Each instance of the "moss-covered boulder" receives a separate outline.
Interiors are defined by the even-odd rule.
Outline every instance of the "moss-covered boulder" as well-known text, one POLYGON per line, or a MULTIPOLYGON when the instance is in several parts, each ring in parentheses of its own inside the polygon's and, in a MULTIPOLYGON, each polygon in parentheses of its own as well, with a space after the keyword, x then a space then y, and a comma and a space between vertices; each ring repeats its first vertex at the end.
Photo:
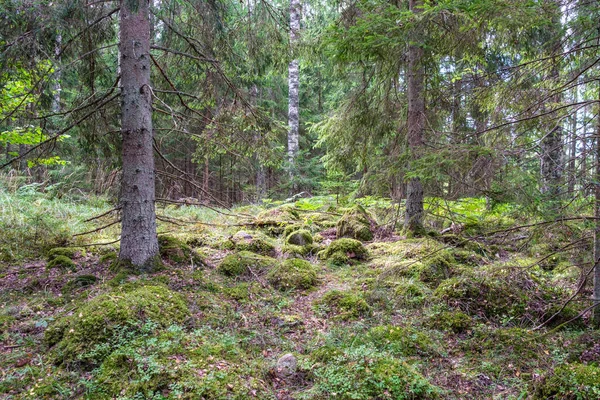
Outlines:
POLYGON ((350 263, 353 260, 364 260, 368 258, 368 253, 366 249, 360 241, 353 239, 344 238, 333 241, 321 254, 322 258, 335 265, 342 265, 350 263))
POLYGON ((576 363, 558 366, 555 370, 543 378, 542 382, 536 385, 533 399, 563 399, 568 400, 591 399, 596 399, 600 398, 600 367, 596 365, 588 365, 576 363))
POLYGON ((46 268, 49 269, 57 268, 62 270, 66 270, 75 271, 77 267, 76 263, 68 257, 63 255, 56 255, 48 262, 46 268))
POLYGON ((341 320, 349 320, 367 316, 370 315, 371 311, 370 307, 362 296, 351 291, 330 290, 322 298, 315 301, 315 307, 326 314, 341 320))
POLYGON ((231 237, 231 240, 234 245, 234 248, 239 251, 248 251, 263 255, 274 255, 275 251, 275 246, 270 239, 260 232, 239 231, 231 237))
POLYGON ((308 261, 296 258, 290 258, 274 268, 268 273, 267 278, 270 284, 276 288, 281 290, 300 289, 308 289, 316 285, 318 281, 316 268, 308 261))
POLYGON ((183 241, 175 237, 167 235, 161 235, 158 239, 160 256, 164 260, 174 265, 204 265, 204 262, 199 254, 195 251, 183 241))
POLYGON ((251 274, 262 274, 273 267, 277 264, 277 260, 273 258, 261 255, 248 251, 240 251, 240 252, 228 255, 222 260, 218 267, 218 270, 221 274, 232 277, 248 277, 253 275, 251 274))
POLYGON ((64 316, 49 326, 45 333, 45 343, 50 346, 58 362, 70 362, 78 360, 94 364, 108 355, 121 339, 132 333, 140 330, 144 324, 151 322, 160 327, 167 327, 175 323, 181 323, 188 317, 189 311, 183 298, 178 294, 162 286, 141 286, 128 291, 118 291, 106 293, 95 298, 74 310, 71 315, 64 316))
POLYGON ((300 246, 305 246, 313 244, 313 239, 312 235, 309 230, 304 229, 300 229, 292 232, 286 238, 286 243, 288 244, 300 246))
POLYGON ((373 234, 371 228, 374 223, 373 219, 369 215, 363 207, 359 205, 355 205, 342 216, 336 225, 336 234, 337 238, 342 238, 344 237, 351 238, 363 241, 369 241, 373 239, 373 234))

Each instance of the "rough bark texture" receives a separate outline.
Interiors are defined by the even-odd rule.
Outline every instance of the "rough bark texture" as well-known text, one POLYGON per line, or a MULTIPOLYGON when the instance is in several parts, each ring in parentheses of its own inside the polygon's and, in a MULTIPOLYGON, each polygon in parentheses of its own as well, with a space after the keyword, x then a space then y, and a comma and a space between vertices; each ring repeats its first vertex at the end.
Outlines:
POLYGON ((150 74, 150 29, 148 0, 122 0, 120 12, 120 54, 122 117, 121 123, 122 141, 122 157, 123 171, 121 191, 122 223, 121 244, 119 258, 120 262, 138 271, 154 270, 158 260, 158 245, 156 229, 155 202, 155 170, 154 166, 150 74))
MULTIPOLYGON (((299 149, 299 61, 296 58, 289 63, 288 72, 289 99, 288 112, 288 122, 289 126, 288 137, 288 161, 290 164, 290 178, 294 180, 295 163, 299 149)), ((299 0, 290 0, 290 47, 294 53, 299 36, 300 25, 301 5, 299 0)))
MULTIPOLYGON (((593 291, 593 301, 594 307, 592 317, 593 323, 596 328, 600 328, 600 184, 597 182, 600 182, 600 118, 598 118, 596 129, 595 152, 594 190, 595 204, 595 218, 596 216, 594 235, 594 268, 593 291)), ((600 98, 600 86, 599 88, 599 100, 600 98)))
MULTIPOLYGON (((411 36, 411 44, 408 50, 408 65, 407 74, 408 96, 408 114, 407 118, 408 130, 408 147, 413 160, 418 160, 423 146, 423 136, 425 120, 424 81, 424 67, 423 63, 424 51, 420 44, 420 32, 416 29, 411 36)), ((405 229, 413 233, 419 233, 423 228, 423 219, 424 215, 423 204, 423 187, 419 178, 413 178, 408 181, 407 188, 406 210, 405 221, 405 229)), ((422 0, 410 0, 409 5, 412 12, 416 14, 421 12, 422 0)))

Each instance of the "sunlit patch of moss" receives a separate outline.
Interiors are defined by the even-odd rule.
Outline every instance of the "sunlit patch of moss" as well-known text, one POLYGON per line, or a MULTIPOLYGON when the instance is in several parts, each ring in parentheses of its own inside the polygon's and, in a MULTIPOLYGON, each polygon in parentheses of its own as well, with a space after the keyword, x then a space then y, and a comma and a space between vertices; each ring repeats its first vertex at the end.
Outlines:
POLYGON ((424 304, 431 297, 432 291, 421 281, 414 279, 401 278, 393 281, 393 301, 400 306, 411 307, 418 307, 424 304))
POLYGON ((417 356, 438 355, 442 350, 439 345, 439 338, 434 338, 426 333, 426 330, 409 327, 404 327, 389 325, 371 327, 365 339, 381 350, 387 350, 394 354, 405 356, 417 356))

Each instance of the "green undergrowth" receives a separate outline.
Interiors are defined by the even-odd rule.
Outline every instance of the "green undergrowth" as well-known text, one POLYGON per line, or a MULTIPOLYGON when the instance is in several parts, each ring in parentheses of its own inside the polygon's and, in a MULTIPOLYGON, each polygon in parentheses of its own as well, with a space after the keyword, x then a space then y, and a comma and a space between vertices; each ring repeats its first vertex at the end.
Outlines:
POLYGON ((409 239, 385 229, 397 215, 398 204, 386 199, 367 198, 357 202, 326 197, 305 198, 291 204, 269 203, 270 207, 246 206, 226 211, 234 217, 188 205, 164 207, 159 213, 191 223, 184 226, 160 222, 161 256, 168 268, 134 275, 108 269, 118 253, 118 243, 100 247, 92 244, 118 238, 118 225, 76 240, 69 235, 111 222, 82 222, 115 206, 104 200, 57 198, 39 187, 19 192, 0 189, 0 250, 5 257, 0 270, 0 397, 17 400, 34 398, 141 399, 457 399, 598 398, 599 333, 590 329, 587 313, 557 330, 552 329, 573 318, 589 305, 590 286, 582 287, 583 296, 563 307, 564 302, 575 292, 591 260, 587 241, 577 250, 557 251, 579 235, 592 233, 589 221, 552 226, 522 228, 489 237, 481 234, 541 219, 521 214, 513 206, 496 205, 488 209, 484 198, 446 202, 428 198, 427 237, 409 239), (371 239, 350 233, 339 239, 337 230, 352 215, 365 216, 374 235, 371 239), (277 359, 290 352, 298 359, 297 370, 285 378, 277 374, 277 359), (28 218, 39 210, 42 220, 36 228, 28 218), (32 245, 36 230, 48 234, 32 245))

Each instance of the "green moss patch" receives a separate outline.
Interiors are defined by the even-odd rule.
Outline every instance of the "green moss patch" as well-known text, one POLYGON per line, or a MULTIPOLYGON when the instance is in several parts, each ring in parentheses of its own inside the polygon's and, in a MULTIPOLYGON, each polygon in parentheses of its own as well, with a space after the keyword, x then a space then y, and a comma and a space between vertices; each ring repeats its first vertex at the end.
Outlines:
POLYGON ((77 290, 78 289, 87 287, 93 285, 97 282, 98 278, 93 275, 80 275, 67 282, 63 287, 61 291, 65 296, 77 290))
POLYGON ((452 311, 443 311, 430 316, 427 321, 427 325, 432 328, 447 332, 460 333, 465 332, 473 326, 473 319, 468 315, 460 311, 454 310, 452 311))
POLYGON ((267 276, 268 281, 276 288, 281 290, 298 289, 308 289, 316 285, 318 281, 316 268, 309 262, 301 259, 293 258, 286 260, 282 263, 271 270, 267 276))
POLYGON ((264 228, 270 233, 278 235, 282 233, 287 225, 297 223, 301 217, 298 212, 292 205, 285 205, 263 211, 257 215, 255 223, 256 226, 264 228))
POLYGON ((293 232, 289 234, 286 238, 286 243, 288 244, 300 246, 305 246, 313 244, 313 239, 312 235, 309 230, 304 229, 300 229, 293 232))
POLYGON ((336 225, 336 236, 340 238, 344 237, 351 238, 363 241, 369 241, 373 239, 373 234, 371 230, 371 226, 374 225, 374 221, 363 207, 359 205, 355 205, 340 218, 336 225))
POLYGON ((363 297, 350 291, 333 290, 326 293, 322 298, 317 300, 315 303, 316 308, 320 311, 333 316, 337 319, 344 320, 349 320, 369 316, 371 313, 371 309, 363 297))
POLYGON ((205 265, 199 254, 194 251, 191 247, 181 240, 175 237, 167 235, 161 235, 158 239, 160 256, 164 260, 174 265, 205 265))
POLYGON ((77 267, 76 263, 68 257, 63 255, 55 255, 47 264, 47 269, 60 268, 58 269, 65 270, 76 271, 77 267))
POLYGON ((274 255, 275 247, 271 240, 263 234, 259 232, 254 232, 240 231, 232 236, 231 240, 234 244, 234 248, 239 251, 248 251, 267 256, 268 255, 274 255))
POLYGON ((181 323, 187 318, 189 312, 185 302, 180 295, 160 286, 143 286, 130 291, 116 291, 101 295, 74 310, 72 314, 59 319, 45 331, 45 342, 53 348, 53 352, 59 362, 69 362, 77 360, 96 362, 108 354, 118 340, 129 333, 139 330, 144 323, 151 321, 161 327, 166 327, 174 323, 181 323))
POLYGON ((58 248, 53 248, 48 251, 47 256, 47 260, 50 261, 58 256, 63 256, 71 259, 79 257, 83 257, 87 255, 85 249, 76 247, 56 247, 58 248))
POLYGON ((310 392, 311 398, 328 398, 335 393, 335 397, 342 399, 357 399, 361 400, 390 398, 403 400, 434 399, 439 397, 441 391, 413 368, 404 362, 394 358, 389 354, 365 346, 335 351, 326 363, 317 362, 311 369, 314 376, 314 385, 310 392))
POLYGON ((405 356, 419 356, 436 355, 440 353, 440 349, 433 338, 425 333, 423 329, 418 329, 411 327, 403 327, 388 325, 384 325, 371 328, 366 336, 367 340, 381 350, 385 349, 394 354, 405 356))
POLYGON ((600 367, 594 365, 576 364, 560 365, 551 373, 543 379, 542 383, 536 385, 534 399, 564 399, 568 400, 589 399, 596 399, 600 398, 600 367))
POLYGON ((368 258, 368 253, 366 249, 360 241, 353 239, 344 238, 333 241, 322 253, 322 257, 335 265, 342 265, 350 263, 353 260, 364 260, 368 258))
POLYGON ((251 276, 253 272, 262 274, 277 264, 277 260, 248 251, 241 251, 238 253, 230 254, 224 258, 218 266, 218 270, 221 274, 232 277, 251 276))

